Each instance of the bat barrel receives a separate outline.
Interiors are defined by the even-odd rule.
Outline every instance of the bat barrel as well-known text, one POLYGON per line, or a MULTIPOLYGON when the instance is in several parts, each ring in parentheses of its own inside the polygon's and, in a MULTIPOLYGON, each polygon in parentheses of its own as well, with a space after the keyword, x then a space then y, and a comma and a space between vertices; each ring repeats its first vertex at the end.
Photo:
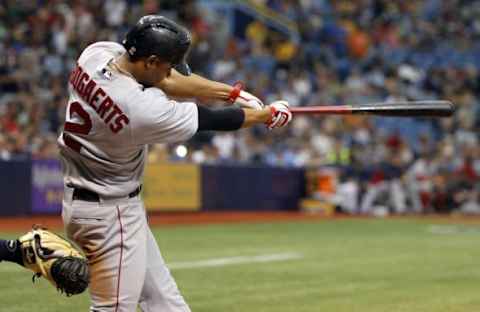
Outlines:
POLYGON ((385 104, 385 103, 366 106, 352 107, 352 114, 372 114, 388 116, 417 116, 448 117, 453 115, 454 111, 454 107, 452 103, 448 101, 418 101, 416 102, 409 102, 397 103, 394 105, 385 104))
POLYGON ((389 102, 364 104, 353 106, 349 105, 327 106, 296 107, 291 109, 292 113, 297 114, 311 114, 315 115, 330 114, 364 114, 385 116, 398 117, 448 117, 453 115, 455 111, 454 105, 449 101, 405 101, 403 102, 389 102))

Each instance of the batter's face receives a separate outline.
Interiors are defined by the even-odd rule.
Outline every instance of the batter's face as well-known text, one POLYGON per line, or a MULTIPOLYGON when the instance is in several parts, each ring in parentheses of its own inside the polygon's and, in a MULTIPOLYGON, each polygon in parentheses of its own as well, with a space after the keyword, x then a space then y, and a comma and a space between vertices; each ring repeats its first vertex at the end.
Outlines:
POLYGON ((172 68, 172 65, 168 62, 163 61, 155 56, 151 56, 143 61, 144 63, 144 74, 143 83, 151 85, 156 85, 164 79, 170 76, 172 68))

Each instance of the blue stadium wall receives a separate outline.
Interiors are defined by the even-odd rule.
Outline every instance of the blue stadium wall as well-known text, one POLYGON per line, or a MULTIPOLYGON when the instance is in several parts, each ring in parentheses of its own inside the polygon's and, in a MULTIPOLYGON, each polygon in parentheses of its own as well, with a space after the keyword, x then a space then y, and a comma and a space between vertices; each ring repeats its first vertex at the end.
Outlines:
POLYGON ((31 175, 31 165, 30 161, 11 161, 9 162, 0 162, 0 170, 1 174, 0 179, 0 199, 1 197, 0 212, 0 216, 8 216, 25 215, 31 213, 31 186, 32 182, 31 175))
MULTIPOLYGON (((305 173, 303 169, 263 167, 223 166, 197 166, 189 164, 164 164, 147 166, 145 182, 144 198, 149 211, 252 211, 297 210, 300 200, 305 194, 305 173)), ((0 162, 0 194, 2 201, 0 208, 0 216, 15 216, 45 214, 60 214, 63 192, 63 186, 60 163, 56 160, 36 160, 32 161, 18 161, 0 162)))

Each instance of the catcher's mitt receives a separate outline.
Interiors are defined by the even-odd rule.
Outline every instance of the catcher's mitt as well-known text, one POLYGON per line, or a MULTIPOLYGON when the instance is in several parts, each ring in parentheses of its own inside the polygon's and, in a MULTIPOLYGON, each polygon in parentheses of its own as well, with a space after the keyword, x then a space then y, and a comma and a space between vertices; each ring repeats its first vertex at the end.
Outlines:
POLYGON ((23 259, 24 266, 34 272, 33 281, 38 277, 42 276, 51 282, 60 292, 70 296, 82 293, 88 287, 89 281, 89 274, 88 265, 86 259, 70 242, 59 236, 45 229, 35 226, 31 231, 19 238, 23 259))

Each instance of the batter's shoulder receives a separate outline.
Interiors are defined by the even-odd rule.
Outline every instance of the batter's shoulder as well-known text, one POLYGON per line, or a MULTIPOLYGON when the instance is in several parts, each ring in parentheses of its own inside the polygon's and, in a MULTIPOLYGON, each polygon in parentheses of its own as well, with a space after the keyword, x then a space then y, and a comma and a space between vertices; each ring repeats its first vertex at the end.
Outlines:
POLYGON ((107 41, 99 41, 87 46, 82 53, 79 59, 86 58, 92 55, 100 53, 106 53, 114 55, 112 56, 116 56, 120 55, 125 52, 125 51, 124 47, 120 44, 115 42, 107 41))

